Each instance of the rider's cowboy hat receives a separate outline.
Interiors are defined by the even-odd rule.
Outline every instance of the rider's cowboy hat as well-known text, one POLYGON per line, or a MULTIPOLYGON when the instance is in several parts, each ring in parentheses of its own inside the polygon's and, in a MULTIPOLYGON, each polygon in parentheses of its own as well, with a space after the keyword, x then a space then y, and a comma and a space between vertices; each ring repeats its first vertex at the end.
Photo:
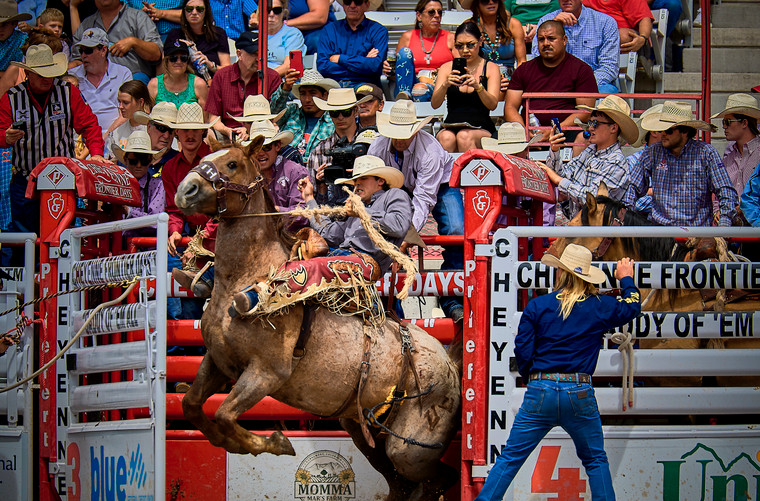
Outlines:
POLYGON ((582 246, 575 244, 568 244, 564 250, 560 258, 548 253, 544 254, 541 260, 544 265, 562 269, 575 275, 585 281, 594 284, 599 284, 605 281, 607 277, 603 271, 596 267, 591 265, 592 258, 592 254, 590 250, 582 246))
POLYGON ((737 114, 752 117, 756 119, 760 119, 760 108, 757 101, 752 95, 744 93, 736 93, 728 96, 725 109, 719 113, 712 116, 711 119, 722 118, 730 114, 737 114))
POLYGON ((394 139, 409 139, 434 118, 431 116, 418 120, 415 106, 413 102, 409 100, 398 100, 393 105, 389 113, 377 112, 376 117, 377 125, 380 135, 394 139))
POLYGON ((643 146, 646 136, 650 131, 645 130, 641 127, 641 123, 644 118, 654 113, 661 113, 663 105, 661 104, 657 104, 648 109, 642 113, 640 117, 636 119, 636 123, 639 130, 639 135, 637 141, 631 144, 632 147, 639 147, 643 146))
POLYGON ((666 101, 663 104, 663 110, 659 113, 653 113, 641 120, 641 127, 646 130, 655 132, 664 131, 677 126, 684 126, 705 131, 718 131, 716 127, 704 121, 694 119, 694 116, 691 104, 686 102, 666 101))
POLYGON ((318 109, 326 111, 351 109, 359 104, 366 102, 373 98, 370 96, 365 96, 358 100, 354 90, 350 88, 335 88, 329 90, 327 100, 324 100, 317 97, 312 98, 318 109))
POLYGON ((18 2, 15 0, 0 0, 0 23, 17 22, 31 20, 33 16, 28 13, 18 13, 18 2))
POLYGON ((311 86, 318 87, 328 92, 331 89, 338 88, 341 86, 334 80, 329 78, 325 78, 316 70, 305 70, 303 75, 298 83, 294 84, 292 90, 292 94, 298 99, 300 99, 300 87, 311 86))
POLYGON ((153 150, 151 147, 151 139, 147 132, 142 130, 136 130, 129 135, 124 148, 121 148, 118 144, 113 146, 112 151, 117 160, 126 166, 125 157, 127 153, 133 153, 148 154, 152 156, 154 161, 158 159, 162 156, 166 149, 160 150, 153 150))
POLYGON ((602 99, 596 107, 591 107, 584 105, 575 106, 576 108, 588 111, 595 112, 593 111, 604 113, 618 125, 620 129, 620 135, 629 143, 635 142, 638 137, 638 128, 631 116, 631 110, 629 104, 623 99, 616 95, 608 95, 602 99))
POLYGON ((540 140, 542 135, 538 134, 534 135, 529 141, 526 141, 526 133, 525 129, 521 124, 514 122, 506 122, 500 126, 498 134, 498 139, 487 137, 482 139, 482 146, 484 150, 496 151, 504 154, 511 155, 522 152, 532 144, 540 140))
POLYGON ((291 131, 278 131, 277 127, 268 120, 252 122, 250 126, 249 135, 251 139, 257 136, 263 136, 265 140, 263 144, 266 145, 279 141, 286 145, 290 144, 292 141, 294 136, 291 131))
POLYGON ((172 126, 176 129, 191 130, 208 129, 214 125, 219 119, 219 117, 215 118, 212 122, 208 123, 204 122, 204 115, 203 110, 199 103, 195 102, 191 103, 184 103, 178 108, 176 123, 172 126))
POLYGON ((151 111, 149 115, 141 111, 136 111, 133 115, 134 120, 139 124, 144 125, 153 122, 167 127, 176 128, 177 113, 177 106, 173 103, 164 101, 156 104, 151 111))
POLYGON ((354 184, 354 180, 364 176, 374 176, 383 178, 390 188, 401 188, 404 183, 404 177, 400 170, 387 166, 382 159, 371 155, 360 156, 355 159, 351 178, 341 178, 336 180, 334 184, 354 184))
POLYGON ((239 122, 251 122, 265 120, 270 120, 279 121, 286 111, 284 110, 277 114, 272 114, 269 101, 262 94, 250 95, 245 99, 243 107, 243 116, 234 116, 228 112, 228 116, 239 122))
POLYGON ((68 65, 68 61, 66 55, 61 52, 53 54, 51 48, 45 44, 34 45, 28 48, 26 54, 26 63, 16 62, 11 62, 11 64, 18 66, 34 73, 42 77, 49 78, 58 77, 66 73, 68 65))

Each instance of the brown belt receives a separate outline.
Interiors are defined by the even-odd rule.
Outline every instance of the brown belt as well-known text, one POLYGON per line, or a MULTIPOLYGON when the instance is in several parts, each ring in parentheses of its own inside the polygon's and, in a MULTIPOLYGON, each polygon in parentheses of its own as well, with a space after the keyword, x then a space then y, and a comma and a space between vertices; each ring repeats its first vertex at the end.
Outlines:
POLYGON ((530 374, 529 381, 542 380, 548 380, 561 382, 591 383, 591 377, 589 374, 581 373, 551 373, 538 372, 530 374))

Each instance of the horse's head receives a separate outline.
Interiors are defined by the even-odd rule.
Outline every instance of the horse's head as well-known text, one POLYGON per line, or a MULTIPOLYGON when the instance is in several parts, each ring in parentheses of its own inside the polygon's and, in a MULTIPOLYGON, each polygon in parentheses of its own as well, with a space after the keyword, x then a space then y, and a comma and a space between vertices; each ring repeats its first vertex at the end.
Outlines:
MULTIPOLYGON (((570 221, 566 226, 606 226, 604 219, 605 205, 598 201, 608 199, 609 192, 606 185, 603 181, 599 186, 596 197, 588 191, 586 194, 586 203, 582 209, 570 221)), ((599 246, 603 239, 602 237, 569 238, 561 237, 556 239, 547 251, 555 256, 560 257, 565 248, 568 244, 573 243, 583 246, 594 252, 599 246)))
POLYGON ((263 212, 267 211, 264 180, 255 158, 264 141, 262 136, 256 136, 247 146, 237 143, 222 147, 211 134, 209 140, 213 152, 202 159, 198 165, 190 171, 178 187, 175 202, 178 208, 188 215, 198 213, 213 216, 237 215, 243 212, 263 212))

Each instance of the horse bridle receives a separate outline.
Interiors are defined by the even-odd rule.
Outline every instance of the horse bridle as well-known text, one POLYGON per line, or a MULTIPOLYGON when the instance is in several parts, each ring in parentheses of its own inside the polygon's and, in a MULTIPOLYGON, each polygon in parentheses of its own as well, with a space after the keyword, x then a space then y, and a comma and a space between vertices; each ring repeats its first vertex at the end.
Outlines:
MULTIPOLYGON (((609 248, 612 242, 613 238, 611 237, 604 237, 596 249, 592 253, 592 257, 594 260, 598 260, 602 258, 609 248)), ((624 226, 624 220, 627 210, 625 207, 621 207, 618 212, 616 216, 613 220, 610 226, 614 227, 619 226, 624 226)))
POLYGON ((258 175, 250 185, 244 185, 230 182, 229 178, 224 174, 218 171, 217 167, 211 161, 202 161, 190 171, 198 174, 204 179, 210 182, 217 194, 217 206, 218 216, 222 217, 227 210, 227 203, 226 196, 228 191, 232 192, 239 193, 243 196, 247 203, 251 196, 260 190, 264 185, 264 179, 262 175, 258 175))

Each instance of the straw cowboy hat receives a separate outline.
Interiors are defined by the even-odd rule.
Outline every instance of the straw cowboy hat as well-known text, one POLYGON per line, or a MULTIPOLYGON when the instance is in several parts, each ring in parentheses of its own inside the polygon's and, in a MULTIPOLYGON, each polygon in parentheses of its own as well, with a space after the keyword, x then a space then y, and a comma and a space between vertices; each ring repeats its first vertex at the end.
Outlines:
POLYGON ((606 276, 604 272, 595 266, 591 266, 592 254, 590 250, 582 246, 575 244, 568 244, 564 250, 560 258, 548 253, 544 254, 541 261, 545 265, 561 269, 571 273, 585 281, 594 284, 598 284, 602 283, 606 280, 606 276))
POLYGON ((335 181, 335 184, 354 184, 354 180, 364 176, 375 176, 383 178, 387 183, 390 188, 401 188, 404 183, 404 177, 400 170, 387 166, 382 159, 371 155, 364 155, 356 158, 353 167, 353 176, 350 178, 340 178, 335 181))
POLYGON ((639 135, 637 141, 631 144, 632 147, 641 147, 644 143, 646 135, 649 131, 645 130, 641 127, 641 123, 644 118, 654 113, 662 113, 663 104, 657 104, 643 112, 639 118, 634 120, 636 123, 639 130, 639 135))
POLYGON ((717 131, 716 127, 704 121, 694 119, 694 116, 691 104, 686 102, 666 101, 663 104, 663 110, 659 113, 653 113, 641 120, 641 127, 646 130, 655 132, 664 131, 677 126, 686 126, 705 131, 717 131))
POLYGON ((126 153, 136 153, 152 155, 154 161, 158 159, 162 156, 166 149, 160 150, 155 150, 151 149, 151 141, 150 137, 146 131, 136 130, 129 135, 125 147, 122 148, 118 145, 113 145, 112 152, 119 162, 126 165, 125 159, 126 153))
POLYGON ((745 115, 756 119, 760 119, 760 108, 757 101, 752 95, 743 93, 735 93, 737 94, 732 94, 727 98, 726 107, 724 110, 719 113, 712 116, 711 119, 722 118, 730 114, 736 114, 745 115))
POLYGON ((629 143, 635 142, 638 137, 638 128, 631 116, 631 110, 629 104, 623 99, 616 95, 608 95, 600 101, 596 107, 591 107, 583 105, 577 106, 576 108, 592 112, 595 111, 604 113, 618 125, 620 129, 620 135, 629 143))
POLYGON ((175 104, 170 102, 159 102, 154 106, 149 115, 141 111, 136 111, 133 116, 134 120, 141 125, 145 125, 150 122, 154 122, 167 127, 175 128, 177 119, 177 108, 175 104))
POLYGON ((361 103, 367 102, 373 98, 370 96, 365 96, 358 100, 354 90, 350 88, 335 88, 329 90, 327 100, 325 100, 315 97, 313 99, 318 108, 325 111, 336 110, 343 110, 352 108, 361 103))
POLYGON ((17 22, 31 20, 33 16, 28 13, 18 13, 18 2, 15 0, 0 0, 0 23, 17 22))
POLYGON ((303 75, 298 83, 294 84, 292 89, 292 93, 296 98, 300 99, 300 88, 304 86, 312 86, 321 88, 326 91, 332 89, 341 87, 335 80, 329 78, 325 78, 316 70, 305 70, 303 75))
POLYGON ((398 100, 393 105, 389 113, 377 112, 376 117, 377 125, 380 135, 394 139, 409 139, 433 119, 432 115, 418 121, 415 104, 409 100, 398 100))
POLYGON ((219 117, 215 118, 212 122, 208 123, 204 122, 204 115, 203 110, 199 103, 196 102, 192 103, 184 103, 178 108, 176 123, 172 126, 176 129, 192 130, 203 129, 210 129, 219 119, 219 117))
POLYGON ((536 134, 528 141, 526 141, 526 133, 525 129, 521 124, 514 122, 506 122, 500 126, 498 133, 498 139, 494 139, 489 137, 481 138, 482 146, 484 150, 496 151, 504 154, 511 155, 522 152, 532 144, 540 140, 542 135, 536 134))
POLYGON ((243 107, 243 116, 234 116, 228 112, 228 116, 239 122, 251 122, 263 120, 270 120, 279 121, 284 114, 286 110, 283 109, 279 114, 272 114, 269 101, 261 94, 250 95, 245 99, 243 107))
POLYGON ((66 73, 68 65, 68 61, 65 54, 61 52, 53 54, 51 48, 45 44, 34 45, 28 48, 26 54, 26 64, 19 62, 11 62, 11 64, 18 66, 34 73, 42 77, 49 78, 58 77, 66 73))
POLYGON ((265 137, 264 146, 277 141, 281 141, 286 145, 293 141, 294 134, 290 131, 278 131, 277 127, 269 120, 253 121, 250 126, 249 135, 251 139, 260 135, 265 137))

